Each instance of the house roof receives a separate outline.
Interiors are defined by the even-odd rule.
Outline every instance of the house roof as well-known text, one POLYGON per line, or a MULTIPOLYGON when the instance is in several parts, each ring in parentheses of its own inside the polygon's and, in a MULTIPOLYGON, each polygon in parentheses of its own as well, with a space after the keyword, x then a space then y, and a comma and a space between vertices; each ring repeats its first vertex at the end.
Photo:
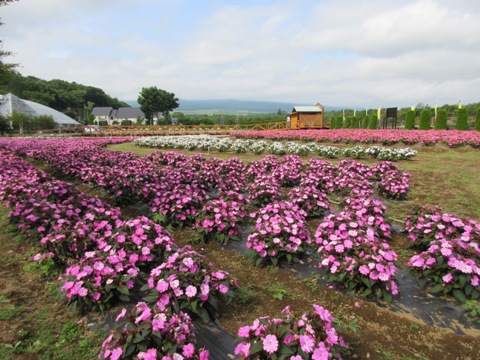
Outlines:
POLYGON ((92 110, 91 114, 95 116, 110 116, 112 112, 113 108, 111 107, 94 107, 92 110))
POLYGON ((294 106, 292 112, 308 112, 319 113, 323 111, 318 107, 316 106, 294 106))
POLYGON ((117 119, 128 119, 145 118, 145 116, 143 112, 137 107, 120 107, 112 116, 117 119))

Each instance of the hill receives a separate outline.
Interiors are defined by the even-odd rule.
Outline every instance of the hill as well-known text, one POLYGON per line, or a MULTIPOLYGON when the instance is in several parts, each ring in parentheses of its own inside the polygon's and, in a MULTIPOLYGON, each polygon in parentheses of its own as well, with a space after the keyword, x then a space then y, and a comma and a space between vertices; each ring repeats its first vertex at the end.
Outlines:
MULTIPOLYGON (((255 101, 250 101, 230 99, 202 100, 194 100, 180 99, 179 101, 180 107, 174 110, 176 112, 181 112, 185 114, 195 115, 206 114, 210 115, 215 114, 245 114, 268 113, 277 113, 279 109, 280 111, 290 113, 294 106, 313 105, 315 104, 281 102, 255 101)), ((135 101, 126 101, 132 106, 139 106, 135 101)), ((328 111, 336 109, 335 108, 326 106, 324 110, 328 111)))

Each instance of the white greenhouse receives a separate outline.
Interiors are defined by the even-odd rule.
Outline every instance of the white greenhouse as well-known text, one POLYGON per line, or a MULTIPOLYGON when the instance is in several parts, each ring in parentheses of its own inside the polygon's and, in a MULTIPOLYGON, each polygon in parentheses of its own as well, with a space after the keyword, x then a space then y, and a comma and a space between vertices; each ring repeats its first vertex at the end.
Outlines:
POLYGON ((18 113, 33 116, 52 116, 53 119, 58 126, 63 127, 79 126, 80 123, 68 116, 52 108, 32 101, 21 99, 11 93, 4 95, 0 95, 0 114, 7 117, 11 117, 12 113, 18 113))

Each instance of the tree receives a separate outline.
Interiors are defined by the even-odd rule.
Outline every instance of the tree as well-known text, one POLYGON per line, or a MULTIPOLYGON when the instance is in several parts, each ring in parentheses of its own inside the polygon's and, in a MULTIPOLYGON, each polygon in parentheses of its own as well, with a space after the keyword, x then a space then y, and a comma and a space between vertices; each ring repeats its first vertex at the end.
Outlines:
POLYGON ((357 117, 355 116, 353 116, 350 121, 350 126, 348 126, 352 129, 355 129, 359 128, 359 121, 357 117))
POLYGON ((372 114, 371 116, 370 114, 370 119, 368 128, 371 129, 377 129, 377 125, 378 119, 376 114, 372 114))
POLYGON ((456 130, 468 130, 468 113, 466 108, 462 108, 458 109, 458 110, 456 126, 456 130))
POLYGON ((414 129, 415 125, 415 119, 416 115, 415 110, 408 110, 405 117, 405 129, 411 130, 414 129))
POLYGON ((435 127, 434 125, 435 130, 443 130, 447 129, 447 123, 448 117, 447 110, 443 109, 438 109, 437 114, 437 118, 435 122, 435 127))
POLYGON ((365 115, 363 119, 361 128, 366 129, 368 128, 369 122, 369 116, 367 115, 365 115))
POLYGON ((170 93, 166 91, 153 86, 153 87, 142 88, 139 96, 137 100, 141 107, 140 107, 145 116, 153 126, 153 118, 158 116, 160 112, 166 120, 169 118, 169 112, 178 107, 179 106, 178 99, 176 98, 174 93, 170 93))
POLYGON ((431 117, 431 113, 429 109, 423 109, 420 114, 419 129, 422 130, 428 130, 430 129, 431 117))

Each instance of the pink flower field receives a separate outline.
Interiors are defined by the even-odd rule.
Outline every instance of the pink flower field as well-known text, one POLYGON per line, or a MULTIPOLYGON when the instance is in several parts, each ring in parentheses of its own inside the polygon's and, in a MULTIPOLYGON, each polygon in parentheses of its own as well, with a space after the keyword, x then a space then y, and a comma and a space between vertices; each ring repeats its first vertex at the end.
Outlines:
MULTIPOLYGON (((407 201, 413 178, 396 163, 381 160, 371 166, 355 160, 342 160, 336 163, 311 157, 307 160, 295 155, 277 156, 269 155, 249 163, 234 157, 224 160, 197 155, 189 156, 173 152, 156 152, 141 158, 132 153, 105 150, 107 144, 126 142, 132 139, 0 139, 0 199, 9 212, 9 221, 24 240, 38 248, 34 260, 40 263, 50 262, 61 270, 59 289, 67 306, 81 315, 118 309, 114 328, 107 334, 99 353, 100 359, 213 359, 211 350, 196 343, 198 321, 217 322, 239 306, 246 288, 251 289, 256 284, 239 282, 230 272, 218 268, 202 252, 206 246, 229 255, 232 248, 255 269, 293 273, 308 266, 314 267, 312 293, 323 287, 345 296, 352 312, 361 307, 359 301, 388 308, 402 297, 400 277, 408 275, 419 284, 419 291, 438 294, 456 303, 476 302, 480 297, 480 223, 434 208, 412 206, 402 230, 393 226, 387 215, 387 203, 407 201), (401 235, 415 252, 404 267, 398 262, 400 251, 405 252, 394 240, 401 235), (144 213, 131 215, 125 208, 142 207, 144 213), (177 239, 178 234, 188 234, 188 238, 177 239), (91 195, 90 190, 103 195, 91 195)), ((308 311, 298 313, 286 303, 282 312, 274 316, 262 315, 240 326, 230 347, 230 357, 238 359, 314 359, 349 358, 361 345, 349 341, 348 325, 356 324, 351 318, 338 317, 316 300, 308 311)), ((236 137, 326 142, 412 144, 480 147, 480 133, 455 131, 332 130, 328 131, 237 132, 236 137)), ((286 291, 281 301, 288 301, 294 292, 286 291)), ((261 289, 262 297, 268 297, 267 289, 261 289)))

